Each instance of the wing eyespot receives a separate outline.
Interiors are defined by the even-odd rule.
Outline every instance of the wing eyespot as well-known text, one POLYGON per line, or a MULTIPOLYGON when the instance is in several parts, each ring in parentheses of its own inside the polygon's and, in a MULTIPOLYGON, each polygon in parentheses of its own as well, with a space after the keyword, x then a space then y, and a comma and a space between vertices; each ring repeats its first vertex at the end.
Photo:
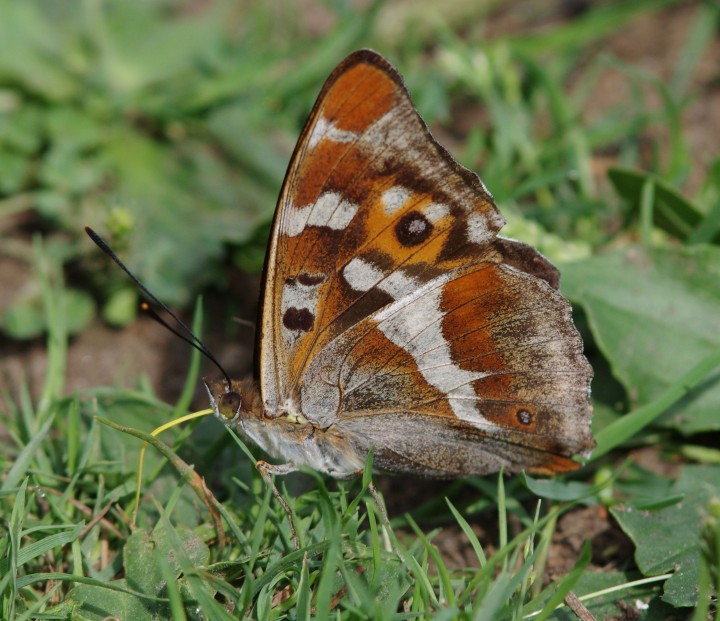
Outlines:
POLYGON ((412 247, 420 244, 427 240, 433 232, 434 226, 422 213, 413 210, 403 215, 399 220, 395 226, 395 235, 400 244, 406 247, 412 247))
POLYGON ((533 417, 531 413, 525 409, 521 409, 516 414, 518 422, 526 427, 532 423, 533 417))

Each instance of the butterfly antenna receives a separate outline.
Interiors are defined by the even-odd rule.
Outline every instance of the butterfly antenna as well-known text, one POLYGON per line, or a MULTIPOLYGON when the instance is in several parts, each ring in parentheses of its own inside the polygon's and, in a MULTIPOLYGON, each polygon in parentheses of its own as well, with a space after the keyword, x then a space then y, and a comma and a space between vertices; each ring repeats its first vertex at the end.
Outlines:
MULTIPOLYGON (((229 385, 230 380, 227 374, 210 352, 204 344, 194 333, 190 332, 191 338, 190 338, 175 328, 161 317, 146 301, 142 301, 140 306, 142 311, 177 337, 199 351, 209 359, 217 366, 224 376, 229 385)), ((173 312, 163 305, 163 309, 167 312, 181 325, 186 329, 188 329, 181 320, 177 318, 173 312)))
POLYGON ((176 336, 205 355, 220 371, 226 380, 229 389, 232 385, 230 377, 207 347, 181 319, 166 305, 151 292, 147 288, 126 266, 104 240, 89 226, 84 226, 85 231, 95 244, 122 269, 135 285, 153 302, 170 316, 182 328, 182 332, 176 329, 167 322, 146 302, 142 302, 141 309, 176 336))

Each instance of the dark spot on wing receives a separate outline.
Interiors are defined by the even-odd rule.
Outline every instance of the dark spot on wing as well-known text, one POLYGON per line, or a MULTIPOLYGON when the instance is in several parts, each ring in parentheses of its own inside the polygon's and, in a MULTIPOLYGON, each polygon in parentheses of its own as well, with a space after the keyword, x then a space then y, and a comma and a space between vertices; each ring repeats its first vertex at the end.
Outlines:
POLYGON ((524 425, 530 425, 532 421, 532 414, 528 411, 523 409, 517 412, 517 418, 520 423, 524 425))
POLYGON ((297 331, 309 332, 312 328, 314 324, 314 315, 310 310, 303 308, 289 307, 283 315, 283 324, 288 330, 297 331))
POLYGON ((326 280, 326 276, 320 273, 312 274, 304 273, 300 273, 297 278, 299 284, 312 287, 317 285, 321 283, 326 280))
POLYGON ((408 247, 416 246, 429 238, 433 230, 433 225, 423 214, 417 211, 410 211, 403 215, 395 226, 395 233, 398 240, 403 246, 408 247))

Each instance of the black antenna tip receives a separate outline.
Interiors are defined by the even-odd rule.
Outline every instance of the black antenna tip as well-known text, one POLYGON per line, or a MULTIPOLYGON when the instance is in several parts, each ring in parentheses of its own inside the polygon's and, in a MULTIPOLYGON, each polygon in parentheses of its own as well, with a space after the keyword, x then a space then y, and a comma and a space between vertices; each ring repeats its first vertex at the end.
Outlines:
POLYGON ((91 227, 86 225, 84 229, 86 233, 98 247, 100 247, 106 254, 110 254, 112 256, 108 245, 91 227))

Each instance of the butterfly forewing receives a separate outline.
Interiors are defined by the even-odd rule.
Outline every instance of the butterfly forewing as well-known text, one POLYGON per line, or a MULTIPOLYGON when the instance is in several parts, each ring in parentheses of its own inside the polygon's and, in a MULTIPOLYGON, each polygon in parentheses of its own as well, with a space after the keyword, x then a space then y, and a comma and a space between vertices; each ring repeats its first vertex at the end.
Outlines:
POLYGON ((590 448, 588 387, 590 372, 566 302, 553 288, 557 283, 557 271, 531 247, 495 236, 504 222, 478 177, 460 165, 432 138, 395 70, 377 54, 365 50, 351 55, 329 76, 295 150, 280 197, 269 248, 263 301, 259 370, 262 399, 270 414, 291 411, 323 429, 336 427, 377 447, 380 460, 391 454, 411 472, 427 469, 421 459, 414 462, 402 433, 389 433, 387 427, 408 417, 427 434, 467 439, 469 472, 491 471, 500 465, 540 467, 556 454, 567 456, 590 448), (495 463, 482 463, 498 443, 515 456, 495 463))
POLYGON ((359 319, 413 288, 416 282, 465 264, 471 256, 461 248, 472 240, 483 242, 493 238, 503 221, 477 177, 461 167, 431 138, 394 69, 378 55, 365 51, 352 55, 329 77, 299 141, 284 184, 273 233, 265 295, 263 328, 269 331, 276 346, 260 348, 263 377, 274 365, 276 390, 267 385, 268 395, 285 396, 297 383, 310 355, 359 319))

